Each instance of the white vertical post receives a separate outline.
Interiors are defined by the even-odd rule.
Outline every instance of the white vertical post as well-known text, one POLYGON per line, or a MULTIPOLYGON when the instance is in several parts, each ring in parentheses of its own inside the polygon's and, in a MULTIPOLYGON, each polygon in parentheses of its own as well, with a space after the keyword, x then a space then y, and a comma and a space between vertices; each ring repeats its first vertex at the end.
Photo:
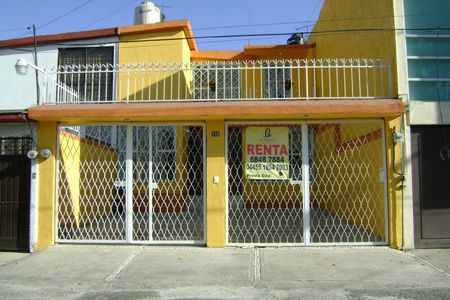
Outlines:
POLYGON ((309 100, 309 82, 308 67, 309 61, 307 60, 305 60, 305 84, 306 96, 306 100, 309 100))
POLYGON ((383 166, 382 164, 383 172, 382 177, 383 181, 384 197, 384 223, 385 230, 384 235, 384 242, 388 243, 389 241, 389 215, 388 208, 389 210, 388 201, 388 181, 387 177, 388 171, 388 167, 386 157, 387 153, 386 148, 386 141, 385 124, 382 120, 380 123, 382 135, 381 142, 382 140, 383 166))
MULTIPOLYGON (((202 126, 202 147, 203 175, 202 179, 203 181, 202 185, 203 187, 203 194, 202 192, 203 200, 203 240, 206 244, 207 238, 207 218, 206 213, 207 215, 206 198, 207 180, 206 171, 207 173, 206 164, 206 154, 207 150, 206 141, 206 126, 204 123, 202 126)), ((224 186, 226 186, 226 215, 226 246, 228 243, 228 183, 224 186)), ((227 150, 225 152, 226 165, 225 172, 225 176, 224 180, 228 179, 227 150)), ((227 141, 227 126, 225 132, 225 141, 227 141)))
POLYGON ((128 244, 132 241, 133 225, 133 191, 133 126, 129 125, 127 126, 126 143, 126 211, 126 240, 128 244))
POLYGON ((316 60, 314 59, 313 61, 312 59, 313 65, 312 64, 313 70, 313 87, 312 85, 313 91, 313 98, 316 99, 317 95, 316 87, 317 87, 316 77, 318 76, 316 76, 317 70, 316 72, 317 67, 316 64, 316 60))
POLYGON ((392 63, 389 61, 387 65, 388 73, 388 77, 389 91, 389 95, 387 96, 391 97, 394 97, 393 93, 392 84, 392 63))
POLYGON ((302 126, 302 183, 303 205, 303 233, 304 241, 305 245, 309 245, 311 241, 310 240, 310 196, 309 183, 310 185, 309 178, 309 146, 308 139, 309 141, 308 130, 308 124, 304 123, 302 126))
POLYGON ((150 126, 148 127, 149 133, 149 166, 148 181, 149 185, 148 202, 149 225, 148 230, 149 228, 149 241, 153 241, 153 201, 152 203, 153 197, 154 184, 153 169, 153 128, 154 127, 150 126))
POLYGON ((128 65, 127 68, 127 75, 126 92, 126 100, 127 104, 129 102, 130 88, 130 65, 128 65))
MULTIPOLYGON (((29 249, 32 253, 36 251, 37 242, 38 238, 38 210, 39 206, 38 189, 39 176, 38 169, 38 160, 31 160, 31 167, 30 190, 30 216, 29 249)), ((57 175, 56 178, 56 182, 58 185, 59 175, 59 137, 58 133, 57 143, 56 164, 57 175)), ((31 133, 31 137, 36 141, 36 134, 37 129, 34 125, 31 133)), ((58 219, 56 219, 55 226, 55 231, 56 239, 58 239, 58 219)), ((56 212, 59 213, 58 204, 58 192, 56 192, 56 212)), ((57 131, 59 134, 59 126, 57 131)), ((55 191, 58 191, 57 187, 55 191)))
MULTIPOLYGON (((38 194, 38 164, 36 160, 31 160, 31 172, 30 195, 30 233, 29 248, 30 252, 35 252, 37 244, 38 236, 38 194)), ((58 231, 56 230, 56 235, 56 239, 58 239, 58 231)), ((58 209, 58 204, 56 206, 58 209)), ((55 221, 56 225, 57 227, 57 223, 55 221)))

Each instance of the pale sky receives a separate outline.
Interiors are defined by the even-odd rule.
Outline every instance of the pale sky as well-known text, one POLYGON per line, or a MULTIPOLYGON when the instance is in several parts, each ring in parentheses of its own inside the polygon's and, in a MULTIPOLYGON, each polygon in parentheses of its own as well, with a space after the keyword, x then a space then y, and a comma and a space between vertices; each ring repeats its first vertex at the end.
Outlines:
MULTIPOLYGON (((290 33, 298 30, 303 31, 310 29, 316 19, 324 0, 280 0, 276 1, 256 0, 230 0, 226 1, 200 0, 159 0, 153 2, 161 7, 168 20, 189 19, 196 37, 206 36, 272 33, 290 33)), ((134 9, 143 0, 12 0, 0 0, 0 40, 33 35, 27 28, 35 23, 38 35, 46 34, 78 31, 127 25, 132 25, 134 9), (69 12, 78 7, 74 12, 69 12)), ((197 41, 199 49, 229 49, 237 50, 248 44, 285 44, 289 35, 274 37, 238 37, 203 39, 197 41)))

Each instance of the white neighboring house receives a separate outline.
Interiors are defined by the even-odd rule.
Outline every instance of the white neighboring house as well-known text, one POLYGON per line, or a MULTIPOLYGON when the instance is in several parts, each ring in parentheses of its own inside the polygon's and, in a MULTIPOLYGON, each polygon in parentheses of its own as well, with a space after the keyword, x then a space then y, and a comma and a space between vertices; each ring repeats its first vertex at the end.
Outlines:
MULTIPOLYGON (((114 64, 116 60, 116 47, 118 40, 116 28, 41 36, 37 36, 36 41, 37 66, 42 70, 37 72, 38 78, 39 94, 37 90, 35 69, 31 67, 25 75, 17 75, 15 66, 19 58, 34 65, 34 38, 32 37, 0 41, 0 88, 1 92, 0 111, 0 167, 3 174, 0 178, 0 183, 5 182, 2 186, 9 185, 18 185, 22 193, 9 192, 7 197, 2 197, 3 201, 11 201, 19 203, 11 211, 11 216, 1 216, 0 224, 4 228, 10 228, 7 233, 0 234, 0 250, 34 251, 37 237, 37 170, 38 159, 23 159, 29 150, 33 149, 40 153, 39 145, 34 141, 38 127, 36 123, 28 118, 27 109, 44 102, 46 92, 54 92, 55 87, 45 87, 45 73, 47 66, 57 66, 62 61, 67 63, 77 60, 69 58, 73 54, 84 52, 89 53, 91 49, 107 47, 112 54, 108 59, 108 63, 114 64), (5 170, 14 169, 18 160, 28 162, 25 171, 12 179, 12 174, 5 174, 5 170), (17 211, 25 208, 26 212, 17 211)), ((0 199, 0 209, 4 205, 0 199)))

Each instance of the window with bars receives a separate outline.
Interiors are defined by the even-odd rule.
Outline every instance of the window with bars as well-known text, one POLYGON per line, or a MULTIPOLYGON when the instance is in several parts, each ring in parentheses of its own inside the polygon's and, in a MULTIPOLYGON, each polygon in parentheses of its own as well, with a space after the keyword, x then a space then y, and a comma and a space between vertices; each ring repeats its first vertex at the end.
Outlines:
POLYGON ((32 148, 32 139, 27 137, 24 137, 20 138, 0 138, 0 155, 26 155, 28 151, 32 148))
POLYGON ((113 73, 111 72, 114 62, 114 47, 87 47, 65 48, 59 48, 58 64, 59 68, 58 80, 76 92, 81 101, 103 101, 113 99, 113 73))
POLYGON ((292 96, 292 81, 291 70, 288 63, 280 62, 273 62, 269 63, 264 63, 263 66, 264 88, 264 96, 267 98, 288 98, 292 96))
POLYGON ((194 99, 236 99, 240 97, 241 90, 240 85, 241 80, 240 75, 240 70, 238 69, 238 65, 218 64, 210 64, 212 65, 199 66, 195 67, 193 73, 193 77, 194 99), (236 66, 236 70, 232 68, 236 66))

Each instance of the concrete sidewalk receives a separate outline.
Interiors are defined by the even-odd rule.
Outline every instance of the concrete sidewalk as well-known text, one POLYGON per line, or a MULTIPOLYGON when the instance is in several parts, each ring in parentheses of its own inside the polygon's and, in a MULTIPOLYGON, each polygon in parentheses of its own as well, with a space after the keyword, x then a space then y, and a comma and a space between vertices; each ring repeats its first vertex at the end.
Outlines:
POLYGON ((159 299, 301 299, 450 299, 450 249, 440 250, 419 250, 407 253, 386 248, 308 248, 222 249, 162 247, 100 246, 56 246, 34 254, 0 253, 0 299, 159 299))

